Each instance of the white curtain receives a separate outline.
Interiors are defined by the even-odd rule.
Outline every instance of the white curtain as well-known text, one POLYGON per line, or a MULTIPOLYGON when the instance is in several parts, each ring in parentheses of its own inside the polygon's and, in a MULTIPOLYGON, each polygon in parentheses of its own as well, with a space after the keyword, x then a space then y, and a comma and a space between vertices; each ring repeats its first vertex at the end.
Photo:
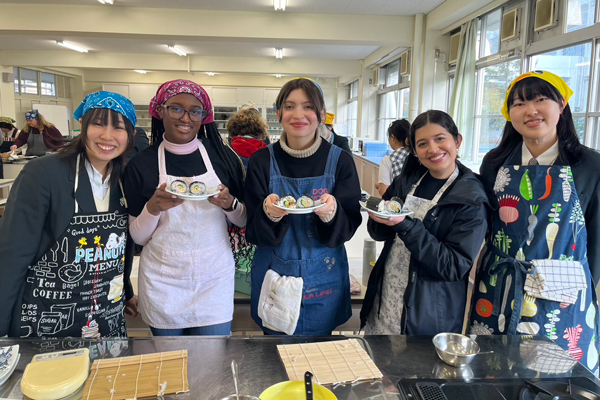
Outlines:
POLYGON ((477 20, 475 19, 462 25, 455 79, 450 105, 450 114, 453 118, 460 132, 463 136, 463 143, 460 149, 460 156, 469 161, 473 161, 473 145, 474 131, 476 84, 476 70, 475 66, 476 60, 477 20))

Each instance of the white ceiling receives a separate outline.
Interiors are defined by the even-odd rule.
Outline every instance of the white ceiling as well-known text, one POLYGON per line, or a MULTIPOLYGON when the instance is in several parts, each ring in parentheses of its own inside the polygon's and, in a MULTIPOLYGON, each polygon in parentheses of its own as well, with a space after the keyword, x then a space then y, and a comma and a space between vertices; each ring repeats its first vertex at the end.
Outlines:
MULTIPOLYGON (((348 46, 313 44, 284 44, 280 42, 264 43, 256 43, 216 41, 184 41, 178 40, 176 44, 189 54, 216 57, 229 57, 233 55, 237 57, 274 57, 274 48, 279 47, 284 48, 284 58, 357 60, 365 58, 378 48, 378 46, 348 46)), ((26 49, 32 51, 55 51, 64 49, 56 44, 56 40, 64 40, 81 46, 93 52, 152 54, 173 54, 167 47, 167 43, 159 43, 155 40, 88 37, 50 36, 4 35, 0 35, 0 50, 19 50, 26 49)))
MULTIPOLYGON (((395 15, 404 15, 427 14, 446 0, 315 0, 288 0, 285 12, 298 13, 339 14, 395 15)), ((273 6, 273 0, 114 0, 114 7, 140 7, 159 8, 237 11, 275 12, 273 6)), ((41 4, 86 5, 98 5, 98 0, 0 0, 0 3, 41 4)))

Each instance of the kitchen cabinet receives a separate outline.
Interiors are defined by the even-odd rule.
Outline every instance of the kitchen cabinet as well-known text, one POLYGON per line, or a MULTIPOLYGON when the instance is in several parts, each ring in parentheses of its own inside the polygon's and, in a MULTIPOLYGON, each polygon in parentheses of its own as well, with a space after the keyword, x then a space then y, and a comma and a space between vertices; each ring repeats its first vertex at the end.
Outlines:
POLYGON ((279 140, 280 136, 283 131, 282 125, 279 122, 276 112, 274 111, 272 107, 266 106, 266 113, 264 116, 266 120, 269 127, 268 131, 271 142, 275 142, 275 141, 279 140))
POLYGON ((379 194, 375 186, 377 184, 379 176, 379 165, 371 161, 367 160, 363 157, 357 154, 353 155, 359 178, 360 184, 362 189, 371 195, 378 196, 379 198, 379 194))
POLYGON ((136 126, 141 128, 145 131, 149 138, 151 137, 151 126, 152 118, 149 112, 149 108, 148 104, 135 104, 134 106, 136 114, 137 120, 136 126))

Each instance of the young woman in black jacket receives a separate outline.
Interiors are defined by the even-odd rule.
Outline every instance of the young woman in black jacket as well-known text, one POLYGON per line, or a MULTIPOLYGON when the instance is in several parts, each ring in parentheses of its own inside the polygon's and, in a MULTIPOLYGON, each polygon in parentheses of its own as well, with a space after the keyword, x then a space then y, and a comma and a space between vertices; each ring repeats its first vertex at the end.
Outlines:
POLYGON ((489 200, 483 185, 476 175, 457 161, 458 149, 463 139, 451 117, 442 111, 430 110, 418 116, 413 123, 410 134, 410 147, 421 165, 418 165, 414 157, 410 157, 404 172, 393 181, 383 198, 387 200, 398 196, 414 214, 404 217, 380 218, 371 213, 367 229, 373 239, 386 242, 383 250, 370 277, 361 315, 361 324, 367 334, 409 334, 432 335, 442 332, 461 332, 463 324, 469 274, 486 235, 489 200))

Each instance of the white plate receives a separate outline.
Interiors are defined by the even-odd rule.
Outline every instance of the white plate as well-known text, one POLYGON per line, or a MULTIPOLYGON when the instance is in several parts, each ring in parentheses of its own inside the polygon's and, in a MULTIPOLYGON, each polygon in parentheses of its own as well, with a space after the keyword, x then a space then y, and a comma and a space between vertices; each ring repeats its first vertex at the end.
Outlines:
POLYGON ((405 211, 400 213, 394 214, 379 212, 372 210, 366 207, 366 203, 364 202, 358 202, 361 206, 361 208, 371 213, 376 216, 384 219, 388 219, 392 217, 401 217, 411 215, 415 213, 412 211, 405 211))
POLYGON ((313 207, 305 208, 288 208, 284 207, 274 204, 275 207, 285 211, 289 214, 308 214, 313 212, 317 209, 322 207, 326 205, 326 203, 322 203, 322 204, 313 207))
POLYGON ((0 385, 2 385, 11 375, 15 369, 20 357, 19 350, 19 345, 15 345, 13 346, 5 347, 1 348, 0 363, 0 385))
POLYGON ((164 189, 169 193, 175 195, 180 198, 182 199, 196 201, 205 200, 221 192, 218 190, 214 192, 201 195, 192 195, 188 193, 186 194, 181 194, 173 192, 167 189, 164 189))

